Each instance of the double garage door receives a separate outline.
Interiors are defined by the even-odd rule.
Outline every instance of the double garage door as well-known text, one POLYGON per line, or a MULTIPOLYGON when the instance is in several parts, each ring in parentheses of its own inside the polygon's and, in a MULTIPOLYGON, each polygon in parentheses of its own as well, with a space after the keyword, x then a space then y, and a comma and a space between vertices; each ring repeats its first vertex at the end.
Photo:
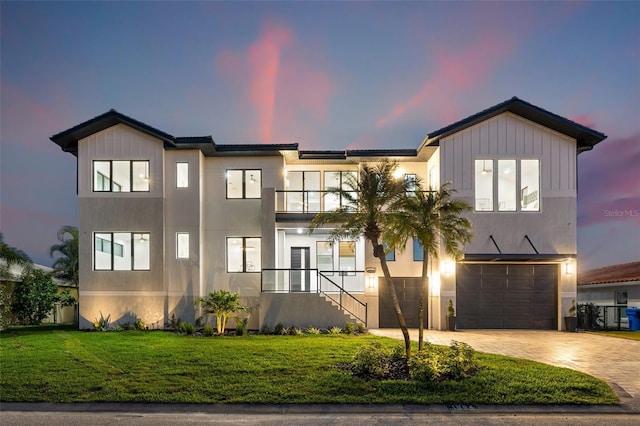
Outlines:
POLYGON ((458 264, 456 277, 457 319, 457 328, 464 329, 486 328, 491 329, 557 329, 557 296, 558 266, 554 264, 550 265, 494 264, 458 264))

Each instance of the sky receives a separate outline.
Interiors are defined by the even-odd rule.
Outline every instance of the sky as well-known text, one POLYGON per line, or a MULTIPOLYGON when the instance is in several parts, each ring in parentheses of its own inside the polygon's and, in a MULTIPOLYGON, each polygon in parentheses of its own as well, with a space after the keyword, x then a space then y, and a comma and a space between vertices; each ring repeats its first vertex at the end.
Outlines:
POLYGON ((49 246, 55 244, 58 227, 77 224, 76 159, 49 140, 50 136, 114 108, 123 113, 175 136, 212 135, 216 143, 299 143, 300 149, 417 148, 426 134, 514 96, 609 135, 607 140, 578 157, 578 271, 640 259, 640 12, 640 2, 484 2, 196 2, 36 2, 1 1, 0 6, 0 226, 5 242, 26 252, 35 262, 50 266, 49 246))

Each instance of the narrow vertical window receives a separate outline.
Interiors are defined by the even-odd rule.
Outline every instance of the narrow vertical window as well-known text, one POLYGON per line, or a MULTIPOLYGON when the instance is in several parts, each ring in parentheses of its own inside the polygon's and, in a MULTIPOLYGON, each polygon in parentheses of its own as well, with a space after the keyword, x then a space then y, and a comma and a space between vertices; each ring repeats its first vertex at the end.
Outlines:
POLYGON ((261 170, 245 170, 245 194, 244 198, 253 199, 257 199, 261 198, 261 191, 262 187, 261 180, 261 170))
POLYGON ((339 269, 343 274, 355 271, 356 267, 356 262, 355 241, 339 241, 339 269))
POLYGON ((131 161, 132 173, 132 191, 140 192, 149 191, 149 184, 150 180, 149 173, 149 161, 131 161))
POLYGON ((189 188, 189 163, 182 162, 178 162, 176 165, 176 188, 189 188))
POLYGON ((409 196, 415 196, 416 186, 417 177, 416 174, 405 174, 404 177, 405 182, 406 186, 406 195, 409 196))
POLYGON ((489 159, 475 159, 475 210, 478 211, 493 211, 493 160, 489 159))
POLYGON ((93 161, 94 171, 94 185, 93 190, 96 192, 102 192, 111 191, 111 161, 93 161))
POLYGON ((189 259, 189 233, 176 233, 176 259, 189 259))
POLYGON ((521 174, 520 183, 520 187, 521 211, 540 211, 540 181, 539 159, 522 159, 520 167, 521 174))
POLYGON ((149 233, 133 233, 133 270, 150 270, 150 250, 149 233))
POLYGON ((94 270, 112 270, 112 237, 110 233, 94 233, 94 270))
POLYGON ((333 271, 334 268, 333 263, 333 242, 329 241, 316 241, 316 258, 317 256, 316 266, 319 271, 333 271))
POLYGON ((385 257, 386 261, 395 261, 395 248, 393 247, 389 247, 388 244, 383 242, 383 244, 385 251, 386 255, 385 257))
POLYGON ((516 211, 516 159, 507 159, 505 160, 498 160, 498 211, 516 211))
POLYGON ((424 259, 424 251, 423 247, 418 239, 414 237, 413 240, 413 260, 416 261, 423 261, 424 259))

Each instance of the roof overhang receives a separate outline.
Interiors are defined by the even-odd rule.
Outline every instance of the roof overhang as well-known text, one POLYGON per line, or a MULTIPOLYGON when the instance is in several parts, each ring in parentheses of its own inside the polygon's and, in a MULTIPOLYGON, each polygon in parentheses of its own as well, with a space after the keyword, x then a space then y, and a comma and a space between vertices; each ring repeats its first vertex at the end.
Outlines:
POLYGON ((532 262, 530 263, 543 262, 560 263, 567 260, 576 258, 576 254, 558 254, 554 253, 550 254, 546 254, 542 253, 538 254, 497 254, 475 253, 466 253, 461 261, 466 262, 520 262, 525 263, 532 262))
POLYGON ((578 153, 592 149, 598 143, 606 139, 606 135, 580 124, 536 106, 518 98, 514 97, 510 99, 428 134, 424 140, 421 146, 438 146, 441 139, 505 112, 510 112, 572 138, 576 140, 578 153))

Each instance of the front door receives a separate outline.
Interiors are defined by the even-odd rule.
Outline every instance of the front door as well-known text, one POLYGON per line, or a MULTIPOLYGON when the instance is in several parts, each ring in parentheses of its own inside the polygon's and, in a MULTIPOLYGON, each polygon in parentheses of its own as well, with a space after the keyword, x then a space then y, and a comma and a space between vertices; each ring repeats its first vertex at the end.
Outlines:
POLYGON ((310 247, 291 247, 291 292, 308 292, 310 289, 310 247))

